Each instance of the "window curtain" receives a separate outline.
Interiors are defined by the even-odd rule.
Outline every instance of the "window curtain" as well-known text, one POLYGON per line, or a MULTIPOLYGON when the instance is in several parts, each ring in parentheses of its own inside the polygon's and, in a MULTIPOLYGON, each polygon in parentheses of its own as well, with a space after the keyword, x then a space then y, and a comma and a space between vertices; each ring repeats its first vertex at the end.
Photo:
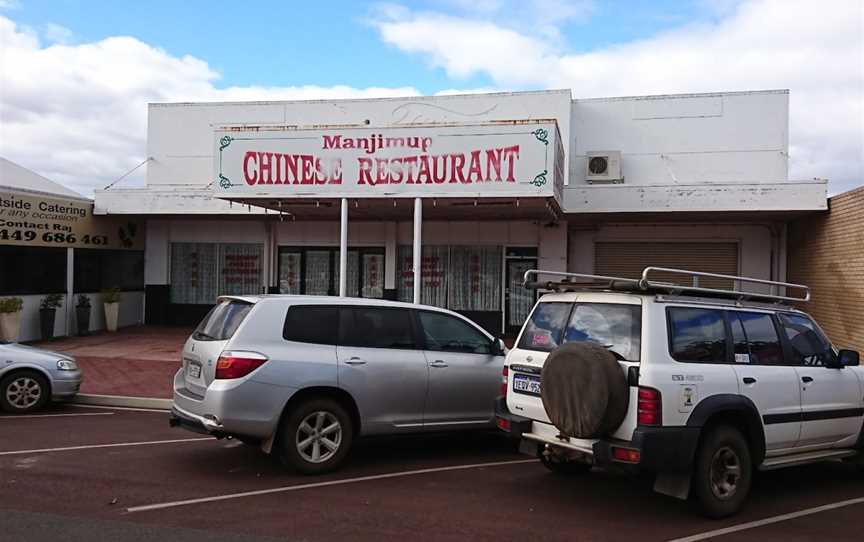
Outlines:
MULTIPOLYGON (((423 246, 421 256, 421 303, 429 305, 443 307, 447 307, 447 271, 449 260, 449 246, 423 246)), ((401 245, 398 250, 397 257, 397 293, 399 300, 409 302, 413 301, 413 287, 414 279, 412 270, 413 258, 413 247, 408 245, 401 245)))
POLYGON ((219 295, 247 295, 260 293, 261 285, 261 266, 262 246, 257 244, 236 244, 219 244, 219 276, 218 291, 219 295))
POLYGON ((384 286, 384 254, 373 254, 367 253, 363 255, 362 268, 363 274, 362 297, 371 298, 382 298, 384 286))
POLYGON ((331 266, 331 250, 310 250, 306 252, 305 265, 305 294, 310 295, 330 295, 331 266))
MULTIPOLYGON (((358 252, 349 250, 347 256, 347 269, 346 292, 346 297, 359 297, 359 289, 360 285, 359 276, 359 259, 358 252)), ((334 283, 333 287, 335 296, 339 294, 340 268, 340 253, 338 249, 333 252, 334 262, 334 283)))
POLYGON ((217 284, 217 245, 213 243, 171 243, 171 278, 170 299, 172 303, 183 304, 212 304, 218 295, 217 284))
POLYGON ((301 294, 301 252, 279 252, 279 291, 283 294, 301 294))
POLYGON ((450 264, 448 270, 448 293, 449 299, 448 308, 452 310, 471 311, 501 311, 502 247, 452 246, 450 253, 450 264))

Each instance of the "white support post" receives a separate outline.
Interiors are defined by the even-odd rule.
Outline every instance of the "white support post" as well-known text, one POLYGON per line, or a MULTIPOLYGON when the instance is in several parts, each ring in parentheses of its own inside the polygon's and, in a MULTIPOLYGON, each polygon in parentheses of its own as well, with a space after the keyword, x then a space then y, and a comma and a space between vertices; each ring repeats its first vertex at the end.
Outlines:
POLYGON ((341 198, 341 205, 340 232, 340 249, 339 272, 339 297, 345 297, 347 293, 347 274, 348 234, 348 198, 341 198))
POLYGON ((68 246, 67 251, 67 262, 66 285, 65 320, 65 332, 60 335, 73 336, 74 293, 74 248, 68 246))
POLYGON ((413 302, 418 305, 421 300, 421 279, 422 257, 421 247, 422 227, 422 198, 415 198, 414 213, 413 250, 413 302))

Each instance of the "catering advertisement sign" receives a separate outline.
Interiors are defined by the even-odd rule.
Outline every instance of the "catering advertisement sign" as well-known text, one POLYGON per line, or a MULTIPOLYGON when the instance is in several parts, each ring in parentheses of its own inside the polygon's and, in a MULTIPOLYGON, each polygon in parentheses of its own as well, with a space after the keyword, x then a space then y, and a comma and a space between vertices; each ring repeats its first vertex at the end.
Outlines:
POLYGON ((0 192, 0 245, 144 250, 143 229, 139 222, 117 217, 93 217, 93 203, 87 201, 52 198, 15 192, 0 192))
POLYGON ((553 196, 560 176, 563 154, 555 121, 522 121, 474 125, 424 125, 371 128, 290 129, 257 127, 216 129, 214 140, 214 186, 219 197, 478 197, 553 196))

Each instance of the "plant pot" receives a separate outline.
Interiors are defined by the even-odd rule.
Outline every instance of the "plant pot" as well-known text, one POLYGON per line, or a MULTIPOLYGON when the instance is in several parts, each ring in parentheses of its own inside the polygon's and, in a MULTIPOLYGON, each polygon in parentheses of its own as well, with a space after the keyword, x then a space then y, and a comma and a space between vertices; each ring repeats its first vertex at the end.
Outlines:
POLYGON ((55 309, 44 309, 40 309, 40 328, 42 340, 51 340, 54 336, 54 331, 56 311, 55 309))
POLYGON ((13 313, 0 313, 0 337, 3 340, 13 342, 17 342, 19 334, 22 311, 20 311, 13 313))
POLYGON ((76 308, 77 335, 80 336, 88 335, 90 330, 90 319, 91 309, 89 306, 81 307, 80 306, 76 308))
POLYGON ((111 332, 115 332, 117 330, 118 324, 119 302, 112 303, 104 303, 104 307, 106 326, 107 331, 111 332))

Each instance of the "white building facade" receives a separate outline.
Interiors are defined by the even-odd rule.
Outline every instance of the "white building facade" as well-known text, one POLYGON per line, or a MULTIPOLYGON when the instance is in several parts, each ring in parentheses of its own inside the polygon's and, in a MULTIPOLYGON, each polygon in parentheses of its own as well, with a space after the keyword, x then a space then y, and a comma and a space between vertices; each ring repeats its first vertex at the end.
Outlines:
POLYGON ((146 188, 96 191, 95 213, 132 216, 145 220, 146 321, 154 323, 194 323, 219 295, 270 292, 378 297, 435 304, 464 313, 492 331, 510 333, 519 328, 535 298, 519 285, 524 271, 533 268, 630 277, 649 264, 784 281, 786 256, 785 224, 794 217, 826 208, 826 182, 788 179, 788 92, 774 91, 574 100, 568 90, 415 98, 283 102, 151 104, 149 111, 146 188))

